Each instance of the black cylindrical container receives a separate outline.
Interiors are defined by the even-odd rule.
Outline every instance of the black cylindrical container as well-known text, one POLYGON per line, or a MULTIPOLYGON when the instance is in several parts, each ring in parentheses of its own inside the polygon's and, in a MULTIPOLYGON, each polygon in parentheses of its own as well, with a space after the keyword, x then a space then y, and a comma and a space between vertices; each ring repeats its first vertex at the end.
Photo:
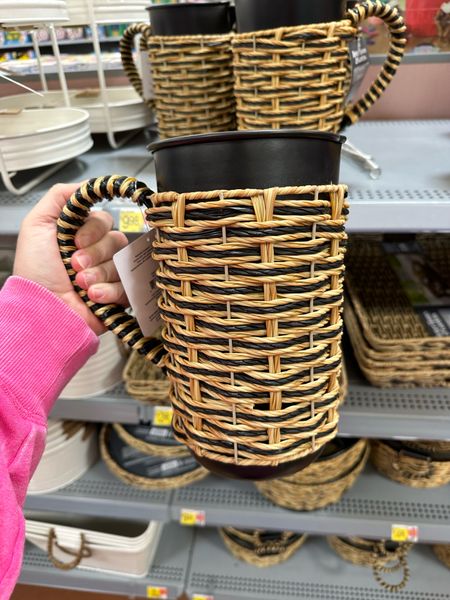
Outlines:
POLYGON ((158 191, 175 191, 179 193, 225 189, 266 188, 288 186, 339 184, 339 174, 341 147, 346 137, 332 133, 285 129, 283 130, 245 131, 228 132, 172 138, 151 144, 149 148, 154 154, 157 177, 158 191))
POLYGON ((289 26, 328 22, 341 20, 344 16, 346 7, 346 0, 236 0, 236 12, 237 28, 239 33, 289 26))
POLYGON ((153 36, 161 36, 204 35, 225 34, 230 32, 234 24, 234 8, 230 7, 228 0, 224 0, 215 2, 201 3, 157 5, 152 5, 148 7, 153 36))

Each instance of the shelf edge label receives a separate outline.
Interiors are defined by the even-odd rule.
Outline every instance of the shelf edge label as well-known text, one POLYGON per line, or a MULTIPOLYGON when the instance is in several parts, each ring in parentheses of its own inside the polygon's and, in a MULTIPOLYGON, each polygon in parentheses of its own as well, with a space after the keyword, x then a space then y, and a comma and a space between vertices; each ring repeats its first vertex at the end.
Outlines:
POLYGON ((414 525, 396 524, 391 524, 391 540, 397 542, 408 542, 417 543, 419 539, 419 527, 414 525))
POLYGON ((147 589, 147 598, 157 600, 168 600, 168 588, 166 587, 154 586, 148 586, 147 589))
POLYGON ((206 514, 204 510, 181 509, 180 514, 180 524, 186 526, 197 526, 204 527, 206 524, 206 514))

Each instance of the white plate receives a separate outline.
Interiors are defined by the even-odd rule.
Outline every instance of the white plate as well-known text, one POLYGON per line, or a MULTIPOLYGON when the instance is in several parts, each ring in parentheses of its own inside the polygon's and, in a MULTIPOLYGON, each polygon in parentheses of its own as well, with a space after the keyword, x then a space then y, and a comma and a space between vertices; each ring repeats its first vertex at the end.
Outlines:
MULTIPOLYGON (((132 87, 112 87, 107 90, 108 102, 113 132, 122 132, 142 128, 151 124, 154 119, 152 111, 148 108, 140 97, 132 87)), ((45 97, 40 97, 34 94, 21 94, 0 98, 0 109, 23 109, 64 107, 64 98, 61 91, 51 91, 45 93, 45 97)), ((82 91, 72 90, 69 93, 72 106, 86 110, 89 114, 90 129, 92 133, 105 133, 107 129, 106 119, 100 93, 94 96, 81 96, 82 91)))
POLYGON ((50 109, 38 109, 24 110, 17 114, 0 115, 0 144, 7 169, 11 172, 45 166, 76 157, 90 149, 93 144, 88 123, 89 115, 86 111, 74 108, 54 108, 50 109))
MULTIPOLYGON (((93 0, 95 20, 102 23, 119 23, 148 22, 148 12, 145 10, 149 4, 148 0, 93 0)), ((80 25, 89 24, 91 20, 86 0, 67 0, 67 5, 69 16, 69 25, 80 25)))
POLYGON ((66 2, 62 0, 0 0, 0 24, 10 26, 16 25, 39 24, 46 24, 63 22, 67 25, 69 16, 66 2))

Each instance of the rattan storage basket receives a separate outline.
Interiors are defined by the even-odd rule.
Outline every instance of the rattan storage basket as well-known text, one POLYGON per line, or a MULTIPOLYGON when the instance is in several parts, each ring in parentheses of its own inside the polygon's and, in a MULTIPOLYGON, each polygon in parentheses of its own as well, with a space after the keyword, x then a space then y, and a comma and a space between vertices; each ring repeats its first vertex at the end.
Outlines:
MULTIPOLYGON (((101 456, 110 471, 117 477, 127 484, 144 489, 157 490, 171 489, 185 486, 202 479, 208 475, 208 471, 197 464, 188 471, 176 476, 165 476, 154 477, 138 475, 126 469, 113 457, 109 446, 111 431, 110 425, 104 425, 100 434, 100 446, 101 456)), ((129 454, 131 459, 137 461, 141 458, 145 458, 145 453, 141 453, 141 456, 135 451, 133 455, 129 454)), ((172 458, 167 459, 171 462, 189 460, 182 457, 172 458)), ((164 467, 160 470, 163 474, 164 467)))
POLYGON ((233 527, 225 527, 219 529, 220 534, 227 548, 235 557, 252 565, 259 567, 270 567, 281 563, 289 559, 303 544, 307 538, 306 534, 300 534, 286 531, 280 532, 271 532, 259 529, 253 530, 238 529, 233 527))
POLYGON ((274 503, 280 506, 295 510, 313 510, 321 508, 338 501, 341 497, 354 483, 366 464, 370 450, 367 440, 348 440, 339 438, 326 445, 321 456, 304 470, 291 476, 270 481, 256 482, 256 486, 261 493, 274 503))
POLYGON ((152 425, 150 424, 135 426, 127 426, 116 423, 112 425, 119 438, 128 445, 138 450, 143 453, 164 457, 189 456, 189 451, 185 445, 178 443, 174 438, 170 427, 166 428, 154 427, 153 436, 154 442, 149 442, 145 434, 144 429, 148 432, 152 432, 152 425), (135 432, 137 427, 143 435, 136 435, 135 432), (157 444, 156 441, 158 440, 158 432, 162 433, 157 444))
POLYGON ((355 565, 361 566, 372 567, 374 577, 381 587, 391 592, 397 592, 405 587, 409 579, 410 571, 407 561, 407 555, 412 545, 409 543, 399 543, 389 542, 382 540, 378 541, 357 537, 344 538, 333 536, 327 538, 330 545, 336 552, 340 556, 345 560, 355 565), (386 581, 384 575, 397 572, 402 571, 403 575, 402 580, 398 583, 394 584, 386 581))
POLYGON ((402 58, 406 43, 405 26, 396 8, 377 2, 362 2, 347 12, 347 18, 340 21, 288 27, 238 34, 233 38, 233 52, 238 129, 279 129, 292 127, 337 132, 345 125, 356 121, 380 96, 392 79, 402 58), (351 39, 356 37, 358 24, 371 15, 381 17, 387 24, 391 37, 389 54, 379 76, 362 99, 346 108, 345 104, 350 82, 349 53, 348 45, 351 39))
POLYGON ((162 405, 169 405, 169 382, 162 369, 158 367, 134 350, 130 355, 122 375, 125 385, 126 391, 133 397, 141 402, 162 405))
POLYGON ((422 448, 411 448, 406 444, 392 440, 377 440, 372 442, 371 461, 378 471, 390 479, 415 488, 428 488, 439 487, 450 483, 450 453, 438 453, 422 448))
POLYGON ((132 56, 135 35, 141 34, 141 49, 148 50, 154 91, 154 101, 160 138, 164 138, 218 131, 227 131, 235 129, 235 102, 233 94, 233 74, 231 44, 231 35, 156 36, 151 34, 151 29, 149 25, 142 23, 129 26, 121 39, 120 50, 124 69, 136 91, 142 96, 143 92, 142 81, 132 56))
POLYGON ((433 550, 436 556, 446 567, 450 569, 450 545, 446 544, 435 544, 437 545, 433 545, 433 550))

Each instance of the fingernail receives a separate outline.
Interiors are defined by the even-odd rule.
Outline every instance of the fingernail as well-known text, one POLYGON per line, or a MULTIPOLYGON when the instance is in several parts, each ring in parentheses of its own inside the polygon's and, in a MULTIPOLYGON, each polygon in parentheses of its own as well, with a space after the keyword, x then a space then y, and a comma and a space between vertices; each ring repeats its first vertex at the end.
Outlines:
POLYGON ((76 253, 76 258, 78 262, 82 269, 86 269, 90 267, 91 265, 91 259, 89 255, 81 253, 76 253))
POLYGON ((94 298, 94 300, 99 302, 103 300, 105 296, 105 290, 103 287, 99 287, 95 286, 97 287, 91 289, 90 291, 90 295, 94 298))
POLYGON ((83 272, 84 283, 85 281, 86 286, 90 286, 96 283, 97 279, 95 273, 87 271, 89 272, 83 272))

